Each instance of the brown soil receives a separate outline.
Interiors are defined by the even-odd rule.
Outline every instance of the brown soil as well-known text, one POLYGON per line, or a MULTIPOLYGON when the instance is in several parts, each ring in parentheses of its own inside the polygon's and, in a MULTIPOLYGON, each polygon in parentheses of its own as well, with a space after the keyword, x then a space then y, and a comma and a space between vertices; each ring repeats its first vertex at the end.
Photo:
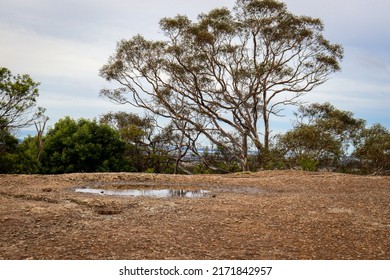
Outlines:
POLYGON ((269 171, 250 174, 184 176, 125 173, 71 174, 50 176, 32 175, 0 175, 0 259, 390 259, 390 177, 357 176, 331 173, 310 173, 294 171, 269 171), (205 198, 179 198, 125 197, 75 193, 73 188, 83 186, 96 187, 98 183, 107 183, 107 188, 148 188, 201 189, 211 191, 205 198), (128 182, 129 185, 108 186, 112 182, 128 182))

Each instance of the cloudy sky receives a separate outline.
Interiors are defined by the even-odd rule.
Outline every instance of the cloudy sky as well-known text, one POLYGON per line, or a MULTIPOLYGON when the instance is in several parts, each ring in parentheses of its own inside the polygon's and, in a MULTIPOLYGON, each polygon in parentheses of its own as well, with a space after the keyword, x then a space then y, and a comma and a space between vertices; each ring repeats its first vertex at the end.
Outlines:
MULTIPOLYGON (((51 126, 59 119, 67 115, 76 118, 93 118, 110 111, 122 110, 140 112, 133 108, 115 105, 98 96, 100 89, 109 86, 98 74, 100 68, 114 52, 118 40, 140 34, 150 39, 161 39, 162 35, 157 25, 161 18, 184 14, 194 19, 200 13, 222 6, 231 8, 236 0, 112 0, 108 1, 92 0, 0 0, 0 67, 5 67, 11 70, 13 74, 28 74, 36 81, 41 83, 38 105, 46 108, 51 126)), ((367 120, 369 125, 378 121, 390 129, 390 18, 388 14, 390 10, 390 0, 285 0, 289 10, 298 15, 306 15, 322 19, 325 25, 325 37, 333 43, 341 43, 345 50, 345 57, 342 64, 342 72, 333 75, 329 81, 308 94, 303 99, 308 102, 330 102, 340 109, 354 112, 355 116, 367 120)), ((284 131, 291 128, 291 121, 293 117, 288 114, 285 118, 274 120, 272 124, 275 132, 284 131)))

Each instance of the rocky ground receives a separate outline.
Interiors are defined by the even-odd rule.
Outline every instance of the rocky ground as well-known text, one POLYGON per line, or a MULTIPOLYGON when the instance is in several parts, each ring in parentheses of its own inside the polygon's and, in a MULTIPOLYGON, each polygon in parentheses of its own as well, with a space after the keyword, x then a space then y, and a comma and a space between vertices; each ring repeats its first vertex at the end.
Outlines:
POLYGON ((297 171, 266 171, 257 173, 245 174, 184 176, 124 173, 75 174, 45 176, 41 175, 0 175, 0 259, 211 259, 390 259, 390 177, 360 176, 330 173, 309 173, 297 171), (206 196, 193 198, 181 197, 159 198, 153 197, 109 196, 105 193, 93 194, 74 192, 76 187, 84 187, 111 189, 152 189, 207 190, 206 196))

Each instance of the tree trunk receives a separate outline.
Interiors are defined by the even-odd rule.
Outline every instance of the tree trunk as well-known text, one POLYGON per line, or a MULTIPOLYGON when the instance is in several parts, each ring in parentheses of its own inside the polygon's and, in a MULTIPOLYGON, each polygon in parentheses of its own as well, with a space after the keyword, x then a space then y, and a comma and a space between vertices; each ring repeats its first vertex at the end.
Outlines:
POLYGON ((47 121, 49 120, 49 118, 45 116, 42 116, 42 120, 41 118, 40 122, 34 122, 36 130, 37 130, 37 135, 38 141, 37 146, 38 144, 38 149, 37 160, 40 161, 40 157, 42 153, 44 148, 43 139, 43 135, 47 121))
POLYGON ((267 93, 264 86, 263 99, 263 106, 262 111, 264 126, 264 150, 267 154, 269 150, 269 114, 267 109, 268 107, 267 93))
POLYGON ((266 91, 264 91, 263 96, 264 102, 263 106, 263 110, 262 115, 263 113, 264 131, 264 143, 262 153, 261 155, 262 159, 262 166, 264 169, 269 160, 269 134, 270 136, 269 127, 269 114, 267 110, 268 104, 266 97, 267 97, 266 91))
POLYGON ((269 120, 268 118, 264 118, 264 127, 265 125, 264 132, 264 149, 267 153, 269 150, 269 120))
POLYGON ((242 161, 241 159, 242 170, 243 172, 248 171, 249 171, 248 158, 248 136, 247 134, 243 134, 242 152, 242 161))

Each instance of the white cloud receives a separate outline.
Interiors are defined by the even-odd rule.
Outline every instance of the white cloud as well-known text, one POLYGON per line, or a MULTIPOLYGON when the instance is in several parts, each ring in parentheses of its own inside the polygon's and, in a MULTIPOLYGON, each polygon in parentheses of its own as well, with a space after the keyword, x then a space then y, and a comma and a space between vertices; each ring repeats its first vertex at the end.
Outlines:
POLYGON ((40 76, 52 77, 76 77, 85 78, 91 75, 96 75, 100 66, 101 58, 104 54, 102 50, 92 44, 90 44, 49 37, 22 29, 3 25, 0 25, 0 36, 2 39, 0 46, 0 51, 2 55, 0 62, 3 66, 11 68, 18 72, 29 73, 40 76))
POLYGON ((390 10, 390 1, 386 0, 329 0, 325 1, 303 0, 283 0, 288 4, 288 8, 295 13, 319 18, 324 22, 325 28, 325 36, 334 43, 339 43, 346 47, 381 48, 387 51, 390 47, 390 33, 386 30, 390 24, 390 17, 387 15, 390 10))

